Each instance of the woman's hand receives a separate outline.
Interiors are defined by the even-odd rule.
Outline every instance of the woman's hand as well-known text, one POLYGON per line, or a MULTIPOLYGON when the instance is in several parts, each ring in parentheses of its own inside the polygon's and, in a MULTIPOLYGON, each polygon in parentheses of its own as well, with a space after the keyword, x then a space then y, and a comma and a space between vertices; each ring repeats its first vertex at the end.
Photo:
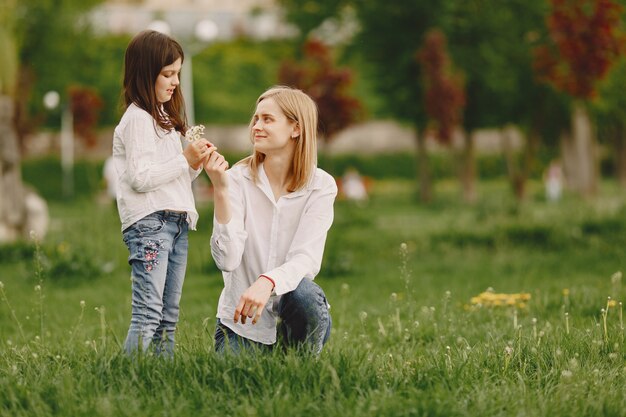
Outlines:
POLYGON ((191 142, 184 148, 183 154, 187 161, 190 167, 196 170, 200 168, 205 160, 210 154, 212 152, 211 148, 216 149, 207 139, 202 138, 191 142))
POLYGON ((204 162, 204 168, 211 182, 216 190, 220 190, 227 187, 227 178, 226 171, 230 166, 223 156, 217 152, 215 147, 211 144, 210 153, 204 162))
POLYGON ((252 324, 254 325, 259 319, 271 295, 274 286, 271 281, 263 277, 259 277, 242 295, 235 311, 234 318, 235 323, 237 323, 240 317, 242 324, 245 324, 247 318, 252 318, 252 324))

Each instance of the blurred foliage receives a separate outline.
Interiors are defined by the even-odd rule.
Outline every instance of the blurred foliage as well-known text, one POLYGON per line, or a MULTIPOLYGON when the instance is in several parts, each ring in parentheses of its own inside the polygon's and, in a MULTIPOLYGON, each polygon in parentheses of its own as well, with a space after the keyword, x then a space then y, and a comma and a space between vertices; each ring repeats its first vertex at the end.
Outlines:
POLYGON ((95 48, 87 21, 80 16, 101 0, 66 0, 62 2, 51 0, 21 0, 17 6, 13 15, 19 60, 19 70, 16 93, 17 107, 17 125, 18 133, 21 137, 35 128, 44 117, 42 99, 46 91, 55 90, 61 94, 62 101, 67 102, 67 87, 73 83, 91 84, 88 76, 91 71, 102 71, 106 69, 93 67, 88 54, 103 54, 103 50, 95 48))
MULTIPOLYGON (((49 201, 61 201, 65 200, 62 184, 63 180, 63 174, 60 161, 57 157, 51 157, 39 159, 30 159, 22 161, 22 177, 24 182, 32 185, 43 198, 49 201)), ((100 190, 105 188, 102 174, 103 162, 96 161, 79 160, 75 162, 73 174, 74 182, 74 198, 78 199, 92 197, 100 190)))
POLYGON ((362 107, 360 101, 351 95, 350 88, 353 81, 353 71, 345 67, 336 67, 331 49, 319 40, 310 39, 303 46, 304 54, 303 59, 297 62, 293 60, 283 61, 279 71, 279 78, 280 84, 288 85, 302 89, 316 102, 319 113, 319 127, 325 141, 330 142, 338 132, 352 124, 359 119, 362 114, 362 107))
POLYGON ((614 63, 626 49, 626 37, 622 29, 622 7, 615 0, 587 0, 581 1, 549 0, 551 11, 547 18, 547 25, 549 33, 549 40, 534 50, 534 67, 541 80, 548 83, 558 90, 580 99, 589 99, 596 95, 597 82, 605 77, 614 63))
POLYGON ((12 94, 14 90, 16 82, 18 70, 17 45, 16 46, 15 28, 17 23, 15 17, 17 0, 3 0, 0 9, 0 54, 3 58, 0 68, 0 94, 12 94))
POLYGON ((260 42, 244 39, 238 39, 231 42, 216 43, 207 48, 193 58, 194 88, 194 95, 196 119, 203 123, 234 124, 248 124, 254 109, 256 98, 269 87, 278 82, 277 74, 280 63, 293 55, 294 48, 291 42, 283 41, 272 41, 260 42))

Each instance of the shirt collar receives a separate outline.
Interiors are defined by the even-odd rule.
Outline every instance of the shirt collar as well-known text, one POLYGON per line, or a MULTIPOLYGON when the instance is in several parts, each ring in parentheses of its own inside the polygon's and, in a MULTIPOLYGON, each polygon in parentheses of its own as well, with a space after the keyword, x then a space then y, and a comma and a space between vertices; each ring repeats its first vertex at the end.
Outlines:
MULTIPOLYGON (((320 177, 316 173, 316 168, 314 168, 312 177, 308 183, 302 188, 294 192, 289 193, 283 196, 283 198, 294 198, 303 195, 312 190, 317 190, 322 188, 322 182, 320 177)), ((258 179, 259 183, 255 184, 267 195, 270 200, 274 201, 273 194, 266 172, 265 173, 263 162, 259 166, 258 179)), ((252 182, 252 174, 249 165, 244 171, 243 175, 252 182)))

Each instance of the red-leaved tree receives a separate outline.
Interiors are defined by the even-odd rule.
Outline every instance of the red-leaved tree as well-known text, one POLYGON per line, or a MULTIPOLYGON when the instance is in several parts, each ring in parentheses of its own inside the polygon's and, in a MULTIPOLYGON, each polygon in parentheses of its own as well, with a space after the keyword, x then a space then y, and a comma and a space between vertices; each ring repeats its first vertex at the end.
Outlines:
POLYGON ((429 118, 436 127, 437 139, 446 145, 451 143, 453 130, 461 124, 462 112, 466 102, 465 98, 464 83, 461 74, 453 70, 451 61, 447 51, 447 42, 444 33, 436 28, 428 32, 425 36, 423 47, 419 50, 416 56, 423 69, 425 88, 425 108, 429 118))
POLYGON ((625 39, 621 30, 622 8, 615 0, 550 0, 551 11, 546 20, 549 36, 548 42, 534 49, 534 68, 539 79, 574 98, 572 126, 563 139, 563 157, 568 182, 572 189, 586 195, 596 192, 598 174, 596 157, 595 140, 587 108, 583 103, 595 97, 597 82, 605 77, 624 49, 625 39))
POLYGON ((72 111, 74 124, 74 130, 77 134, 85 143, 89 147, 95 146, 97 140, 97 136, 95 131, 103 104, 103 101, 97 92, 91 88, 79 86, 72 86, 68 88, 68 93, 70 101, 70 106, 72 111))
POLYGON ((337 68, 334 64, 330 48, 320 41, 312 39, 307 41, 304 45, 304 58, 300 61, 284 61, 279 70, 279 83, 299 88, 312 97, 318 105, 320 129, 324 140, 328 143, 335 137, 336 133, 353 123, 360 117, 362 110, 361 102, 350 95, 349 89, 353 79, 351 70, 346 68, 337 68))
MULTIPOLYGON (((451 60, 447 51, 447 41, 443 32, 437 29, 433 29, 426 33, 422 48, 417 52, 416 57, 423 69, 425 109, 431 125, 434 125, 437 140, 446 145, 451 145, 454 129, 460 126, 464 107, 466 102, 463 78, 460 73, 453 71, 451 60)), ((421 169, 420 175, 421 187, 421 197, 423 201, 429 201, 432 197, 431 176, 426 152, 425 133, 418 138, 418 150, 421 169)))

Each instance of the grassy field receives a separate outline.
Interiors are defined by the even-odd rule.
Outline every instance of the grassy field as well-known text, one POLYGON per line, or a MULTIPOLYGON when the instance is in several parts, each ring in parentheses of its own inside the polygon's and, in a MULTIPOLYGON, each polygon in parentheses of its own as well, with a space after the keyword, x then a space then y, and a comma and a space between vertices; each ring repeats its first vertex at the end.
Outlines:
POLYGON ((532 185, 531 199, 518 205, 503 182, 485 182, 479 186, 480 202, 472 206, 460 204, 456 183, 439 182, 436 202, 427 207, 415 204, 408 181, 383 181, 375 183, 370 202, 364 208, 339 200, 319 281, 332 304, 333 328, 331 340, 318 359, 296 352, 220 358, 213 353, 214 316, 222 279, 210 257, 209 239, 212 214, 211 203, 201 204, 199 230, 191 235, 188 273, 183 294, 176 360, 164 361, 147 356, 132 362, 119 353, 130 318, 130 274, 115 208, 87 199, 51 203, 51 231, 42 243, 0 246, 0 415, 7 416, 187 416, 543 416, 626 415, 626 361, 621 302, 626 294, 619 271, 624 271, 626 238, 626 195, 607 182, 599 198, 585 202, 569 195, 556 205, 544 202, 538 183, 532 185))

